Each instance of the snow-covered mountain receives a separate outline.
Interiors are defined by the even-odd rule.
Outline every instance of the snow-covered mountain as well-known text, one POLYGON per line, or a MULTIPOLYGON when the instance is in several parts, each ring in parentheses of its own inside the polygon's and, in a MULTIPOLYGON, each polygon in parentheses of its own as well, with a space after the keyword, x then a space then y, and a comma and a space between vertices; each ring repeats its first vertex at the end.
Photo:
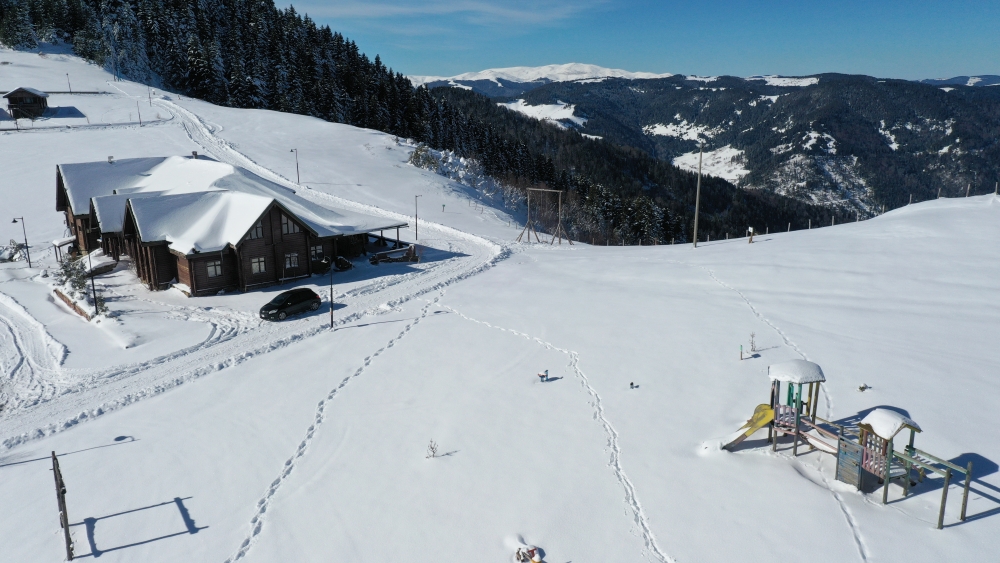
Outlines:
POLYGON ((569 63, 530 67, 523 66, 492 69, 465 73, 449 77, 433 76, 408 76, 415 86, 426 85, 431 88, 439 86, 452 86, 470 89, 489 96, 515 96, 552 82, 597 81, 608 78, 639 79, 667 78, 674 75, 669 73, 634 72, 581 63, 569 63))

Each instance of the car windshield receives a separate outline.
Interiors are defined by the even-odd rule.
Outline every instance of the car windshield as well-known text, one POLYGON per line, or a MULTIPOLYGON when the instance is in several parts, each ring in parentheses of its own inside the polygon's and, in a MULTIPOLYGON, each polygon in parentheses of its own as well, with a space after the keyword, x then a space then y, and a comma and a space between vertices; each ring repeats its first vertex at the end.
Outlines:
POLYGON ((270 301, 268 304, 277 306, 282 304, 286 301, 288 296, 285 294, 280 294, 270 301))

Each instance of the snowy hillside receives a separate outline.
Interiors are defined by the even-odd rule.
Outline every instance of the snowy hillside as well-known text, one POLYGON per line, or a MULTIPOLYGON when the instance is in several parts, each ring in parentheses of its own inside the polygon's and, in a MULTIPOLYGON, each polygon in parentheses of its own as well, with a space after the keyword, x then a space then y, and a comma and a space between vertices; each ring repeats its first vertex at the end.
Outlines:
MULTIPOLYGON (((385 134, 278 112, 224 108, 121 81, 72 57, 0 51, 2 80, 43 89, 70 75, 101 94, 66 98, 91 124, 38 121, 25 132, 0 121, 1 208, 23 218, 34 262, 0 263, 0 539, 0 561, 60 561, 64 556, 48 455, 59 453, 76 555, 113 562, 510 561, 519 545, 539 546, 546 561, 732 562, 810 559, 819 562, 993 562, 1000 556, 1000 435, 995 420, 1000 360, 994 351, 1000 307, 1000 199, 991 195, 935 200, 898 209, 868 221, 828 227, 680 246, 604 247, 514 243, 525 217, 493 205, 488 193, 407 163, 414 145, 385 134), (185 155, 193 151, 248 170, 315 203, 412 222, 401 238, 422 245, 422 262, 372 266, 360 258, 353 270, 243 294, 188 298, 174 290, 152 292, 139 284, 126 259, 95 283, 112 313, 87 323, 54 298, 49 285, 56 263, 48 242, 66 234, 54 204, 55 164, 147 156, 185 155), (792 457, 789 442, 772 454, 761 431, 731 453, 718 448, 769 396, 768 365, 791 359, 814 360, 827 373, 818 413, 850 426, 876 406, 900 409, 923 427, 916 446, 958 464, 975 463, 966 522, 959 523, 960 484, 950 487, 944 530, 935 530, 942 480, 931 474, 906 497, 892 484, 889 505, 834 479, 834 457, 814 451, 792 457), (262 322, 256 310, 279 291, 310 286, 324 298, 323 309, 282 322, 262 322), (144 124, 116 121, 138 103, 144 124), (419 234, 411 225, 419 204, 419 234)), ((5 218, 0 240, 21 239, 21 226, 5 218)), ((716 165, 739 164, 739 151, 715 154, 716 165)))
POLYGON ((671 73, 658 74, 647 72, 632 72, 619 69, 612 69, 590 64, 576 63, 546 65, 537 67, 514 67, 491 69, 475 72, 469 72, 450 77, 422 76, 410 76, 411 81, 417 86, 430 82, 441 81, 461 81, 496 80, 501 79, 513 82, 534 82, 538 81, 557 82, 604 78, 647 79, 671 77, 671 73))

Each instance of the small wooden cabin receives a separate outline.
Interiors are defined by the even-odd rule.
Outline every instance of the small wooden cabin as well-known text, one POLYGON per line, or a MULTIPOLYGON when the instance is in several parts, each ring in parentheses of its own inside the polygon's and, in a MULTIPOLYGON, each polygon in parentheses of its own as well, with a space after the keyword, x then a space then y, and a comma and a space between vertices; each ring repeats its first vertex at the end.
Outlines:
POLYGON ((48 108, 47 99, 50 95, 34 88, 22 87, 9 92, 3 96, 7 100, 8 108, 8 113, 15 119, 25 118, 34 119, 43 115, 48 108))

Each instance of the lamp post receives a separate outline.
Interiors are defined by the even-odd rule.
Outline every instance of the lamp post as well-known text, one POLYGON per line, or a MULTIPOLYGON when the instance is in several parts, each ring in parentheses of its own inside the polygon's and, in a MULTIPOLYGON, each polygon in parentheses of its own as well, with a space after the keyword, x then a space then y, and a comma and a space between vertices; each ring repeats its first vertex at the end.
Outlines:
POLYGON ((329 291, 330 297, 330 327, 332 331, 334 324, 334 319, 333 284, 333 278, 334 266, 333 259, 331 259, 330 269, 329 273, 330 277, 329 291))
POLYGON ((418 198, 423 196, 421 195, 415 195, 415 218, 414 222, 415 234, 415 240, 418 240, 418 198))
POLYGON ((694 235, 693 248, 697 248, 698 236, 698 221, 700 202, 700 195, 701 173, 702 165, 703 141, 699 146, 699 158, 698 175, 696 193, 696 205, 694 221, 694 235))
POLYGON ((29 249, 23 217, 13 218, 12 223, 18 223, 18 219, 21 222, 23 235, 24 235, 25 249, 27 257, 28 267, 31 268, 30 249, 29 249))
POLYGON ((301 185, 299 171, 299 166, 297 148, 294 148, 289 151, 295 153, 296 166, 297 180, 297 184, 301 185))

